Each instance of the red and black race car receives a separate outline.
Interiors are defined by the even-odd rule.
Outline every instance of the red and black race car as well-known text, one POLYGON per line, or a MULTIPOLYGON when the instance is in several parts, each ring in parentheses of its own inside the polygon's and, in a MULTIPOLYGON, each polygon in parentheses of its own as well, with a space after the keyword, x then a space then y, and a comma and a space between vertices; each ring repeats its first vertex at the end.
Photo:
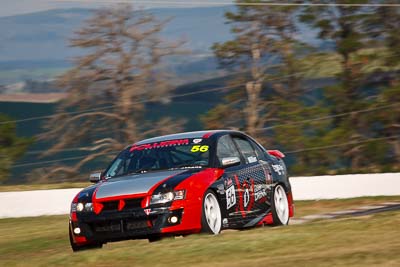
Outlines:
POLYGON ((238 229, 252 227, 263 224, 286 225, 294 212, 291 189, 282 153, 276 150, 266 150, 252 138, 241 132, 226 130, 181 133, 148 139, 129 146, 118 155, 104 172, 91 175, 90 180, 96 184, 82 190, 73 200, 71 207, 69 230, 71 246, 74 251, 91 248, 101 247, 106 242, 130 239, 141 239, 146 238, 152 241, 168 235, 183 235, 201 232, 217 234, 224 229, 238 229))

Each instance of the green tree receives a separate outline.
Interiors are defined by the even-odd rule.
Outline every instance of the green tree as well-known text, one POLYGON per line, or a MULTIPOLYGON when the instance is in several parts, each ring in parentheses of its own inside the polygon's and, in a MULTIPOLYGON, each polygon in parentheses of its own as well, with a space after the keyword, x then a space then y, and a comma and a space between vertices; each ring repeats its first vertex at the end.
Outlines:
MULTIPOLYGON (((366 89, 365 82, 368 78, 363 70, 364 63, 368 61, 368 56, 359 53, 362 49, 371 47, 376 41, 375 37, 368 25, 369 20, 376 10, 376 7, 360 6, 326 6, 322 7, 308 6, 304 11, 301 19, 313 27, 319 29, 319 37, 334 43, 336 52, 341 56, 341 71, 337 77, 338 82, 334 85, 324 88, 328 106, 333 119, 323 139, 326 144, 340 144, 352 142, 353 144, 329 151, 336 154, 334 164, 339 163, 338 167, 349 167, 353 170, 359 170, 371 164, 371 147, 378 144, 364 141, 375 136, 369 121, 368 116, 364 113, 352 112, 370 107, 374 102, 374 97, 366 89), (349 116, 335 116, 343 113, 349 113, 349 116)), ((347 1, 338 0, 337 4, 366 4, 370 2, 366 0, 355 0, 347 1)), ((331 3, 331 1, 318 1, 318 3, 331 3)))
POLYGON ((393 68, 389 75, 382 76, 385 80, 381 82, 387 85, 380 92, 376 105, 377 107, 383 105, 390 105, 391 109, 378 110, 373 118, 380 123, 380 135, 388 137, 387 144, 390 148, 389 153, 385 153, 390 157, 392 155, 394 156, 388 159, 383 156, 384 161, 392 163, 396 170, 400 170, 400 85, 400 81, 398 69, 400 65, 400 8, 392 7, 380 7, 377 13, 370 21, 369 27, 376 30, 376 35, 383 39, 386 50, 384 61, 389 68, 393 68))
MULTIPOLYGON (((268 6, 238 5, 235 12, 227 12, 225 16, 235 38, 224 43, 218 43, 213 46, 214 51, 222 67, 235 72, 235 78, 231 80, 229 84, 238 85, 223 101, 203 117, 203 121, 207 128, 232 127, 242 129, 262 142, 268 147, 278 147, 282 150, 289 151, 304 149, 318 135, 323 124, 296 124, 300 120, 324 114, 324 110, 317 105, 317 101, 311 94, 307 94, 303 81, 306 71, 301 63, 302 55, 308 50, 306 45, 295 38, 298 32, 296 21, 299 8, 291 6, 268 6)), ((296 165, 301 166, 311 162, 308 158, 310 154, 297 154, 296 159, 296 165)), ((238 3, 255 2, 253 1, 236 1, 238 3)))
MULTIPOLYGON (((276 120, 275 116, 277 112, 277 104, 272 97, 271 89, 286 97, 296 98, 301 90, 299 83, 302 74, 296 69, 296 60, 293 54, 294 35, 296 31, 292 18, 296 7, 273 7, 237 5, 237 12, 226 12, 227 23, 232 24, 231 31, 235 37, 230 41, 215 44, 213 48, 221 66, 235 72, 235 79, 230 82, 234 84, 242 84, 226 98, 225 102, 213 109, 203 120, 207 126, 212 124, 221 114, 228 115, 228 121, 233 124, 224 126, 243 127, 250 135, 261 136, 259 129, 276 120), (278 60, 283 64, 277 64, 278 60), (239 112, 231 112, 233 110, 239 112)), ((236 1, 240 3, 245 3, 250 1, 236 1)))
POLYGON ((0 183, 6 182, 9 177, 10 171, 14 162, 20 158, 26 151, 27 147, 31 144, 32 140, 28 138, 24 138, 16 136, 16 126, 10 117, 0 114, 0 183))

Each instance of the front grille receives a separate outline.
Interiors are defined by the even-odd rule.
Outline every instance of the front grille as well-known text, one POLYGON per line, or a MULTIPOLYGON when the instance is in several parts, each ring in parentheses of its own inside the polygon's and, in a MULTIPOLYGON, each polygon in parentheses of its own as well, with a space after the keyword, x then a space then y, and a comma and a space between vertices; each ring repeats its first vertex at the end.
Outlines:
POLYGON ((103 203, 103 209, 101 210, 106 211, 114 211, 118 210, 119 201, 111 201, 107 202, 103 202, 102 205, 103 203))
MULTIPOLYGON (((125 202, 125 206, 124 204, 123 210, 141 209, 141 203, 143 199, 144 198, 135 198, 131 199, 123 199, 125 202)), ((119 200, 115 200, 117 201, 110 201, 102 202, 103 206, 102 212, 103 211, 118 211, 119 204, 119 200)))
POLYGON ((133 199, 125 199, 125 205, 124 209, 136 209, 141 208, 141 203, 143 199, 144 198, 135 198, 133 199))

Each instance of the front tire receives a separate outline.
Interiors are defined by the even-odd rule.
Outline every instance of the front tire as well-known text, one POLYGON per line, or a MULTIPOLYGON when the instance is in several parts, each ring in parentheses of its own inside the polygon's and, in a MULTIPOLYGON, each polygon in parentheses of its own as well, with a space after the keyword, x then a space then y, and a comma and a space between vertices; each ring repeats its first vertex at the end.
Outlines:
POLYGON ((222 219, 220 207, 217 197, 213 191, 211 190, 207 190, 203 199, 202 212, 202 232, 203 232, 216 235, 220 233, 221 232, 222 224, 222 219))
POLYGON ((271 205, 273 220, 273 225, 277 226, 278 225, 287 225, 289 221, 289 208, 287 196, 286 192, 283 186, 281 185, 277 185, 274 189, 272 196, 271 205))

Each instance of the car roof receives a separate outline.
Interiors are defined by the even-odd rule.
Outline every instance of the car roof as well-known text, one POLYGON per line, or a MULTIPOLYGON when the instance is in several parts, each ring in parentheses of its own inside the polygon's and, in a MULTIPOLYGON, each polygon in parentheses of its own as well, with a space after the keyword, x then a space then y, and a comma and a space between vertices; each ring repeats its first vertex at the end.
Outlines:
POLYGON ((180 133, 161 136, 142 140, 134 144, 139 145, 149 143, 161 142, 162 141, 173 140, 189 138, 189 139, 198 138, 207 138, 216 133, 240 133, 240 132, 232 130, 207 130, 203 131, 199 131, 187 132, 180 133))

